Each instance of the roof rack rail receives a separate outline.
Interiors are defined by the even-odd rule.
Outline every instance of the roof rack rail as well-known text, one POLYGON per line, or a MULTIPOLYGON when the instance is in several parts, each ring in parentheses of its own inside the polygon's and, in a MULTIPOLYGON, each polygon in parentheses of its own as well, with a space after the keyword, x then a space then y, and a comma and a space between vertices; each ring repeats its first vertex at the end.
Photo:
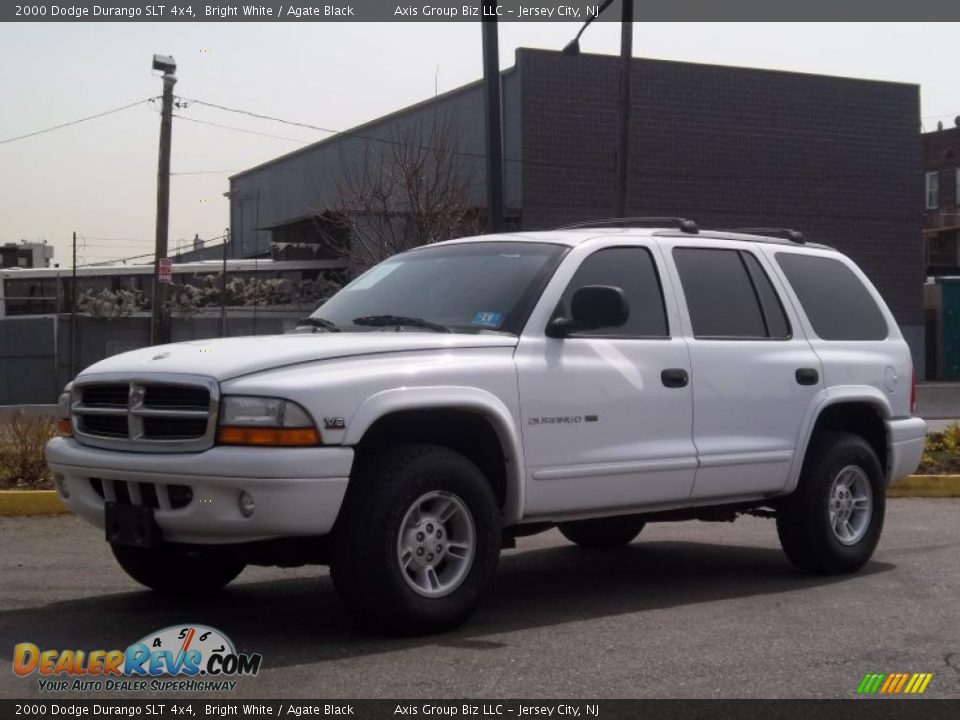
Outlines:
POLYGON ((562 226, 556 229, 562 230, 598 227, 620 226, 624 227, 641 226, 673 226, 685 233, 692 234, 699 234, 699 227, 695 221, 689 219, 676 217, 657 217, 637 217, 609 218, 586 221, 562 226))
POLYGON ((783 228, 737 228, 727 231, 736 233, 766 236, 783 238, 797 244, 806 244, 806 240, 802 232, 793 229, 783 228))

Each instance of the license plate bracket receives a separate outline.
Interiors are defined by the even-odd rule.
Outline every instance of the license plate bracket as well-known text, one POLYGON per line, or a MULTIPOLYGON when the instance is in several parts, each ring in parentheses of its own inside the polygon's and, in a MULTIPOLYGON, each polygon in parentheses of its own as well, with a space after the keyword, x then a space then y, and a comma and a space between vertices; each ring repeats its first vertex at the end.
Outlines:
POLYGON ((162 542, 162 532, 155 519, 153 509, 147 506, 121 504, 114 502, 106 502, 105 507, 105 530, 106 540, 113 544, 128 545, 143 548, 151 548, 159 546, 162 542))

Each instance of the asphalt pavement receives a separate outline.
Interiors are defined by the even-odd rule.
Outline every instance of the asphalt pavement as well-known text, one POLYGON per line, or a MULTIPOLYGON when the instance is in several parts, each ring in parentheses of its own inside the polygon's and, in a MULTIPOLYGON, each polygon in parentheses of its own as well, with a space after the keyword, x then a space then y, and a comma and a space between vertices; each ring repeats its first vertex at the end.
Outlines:
POLYGON ((233 697, 306 698, 404 697, 409 698, 621 698, 852 697, 865 673, 934 672, 924 696, 960 698, 960 500, 890 500, 883 540, 872 562, 858 575, 836 578, 809 577, 793 570, 780 551, 772 521, 745 517, 733 524, 689 522, 648 526, 632 546, 613 552, 587 552, 571 546, 556 531, 521 540, 517 549, 504 552, 495 582, 475 617, 457 632, 426 638, 381 638, 356 625, 339 602, 324 568, 249 568, 217 598, 164 599, 139 588, 115 564, 99 532, 72 516, 49 518, 0 518, 0 697, 57 697, 39 692, 36 677, 21 679, 10 671, 14 643, 30 641, 45 649, 121 649, 152 631, 180 623, 205 623, 226 632, 243 652, 261 652, 264 666, 258 677, 241 680, 233 697))

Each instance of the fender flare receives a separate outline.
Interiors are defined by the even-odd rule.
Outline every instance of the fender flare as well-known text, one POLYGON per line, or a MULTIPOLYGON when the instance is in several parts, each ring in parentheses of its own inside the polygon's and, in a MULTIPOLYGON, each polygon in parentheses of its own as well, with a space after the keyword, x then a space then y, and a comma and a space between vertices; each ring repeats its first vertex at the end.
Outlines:
POLYGON ((829 407, 841 404, 857 403, 868 404, 877 410, 882 420, 887 421, 893 414, 889 399, 878 388, 871 386, 848 385, 828 388, 817 394, 811 403, 803 422, 798 436, 797 451, 794 456, 783 493, 788 494, 796 489, 814 428, 824 410, 829 407))
POLYGON ((351 446, 359 444, 365 434, 376 421, 392 413, 412 410, 457 409, 475 413, 486 419, 491 425, 499 439, 506 463, 507 486, 503 514, 505 524, 514 524, 521 518, 525 501, 525 490, 522 442, 516 420, 510 410, 499 397, 487 391, 467 386, 424 386, 396 388, 382 391, 367 398, 354 413, 348 423, 348 430, 341 444, 351 446))

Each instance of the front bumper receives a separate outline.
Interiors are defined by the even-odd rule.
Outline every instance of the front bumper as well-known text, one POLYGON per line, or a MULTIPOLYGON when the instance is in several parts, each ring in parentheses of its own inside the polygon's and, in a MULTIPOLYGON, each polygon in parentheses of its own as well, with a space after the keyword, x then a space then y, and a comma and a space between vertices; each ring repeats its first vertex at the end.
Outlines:
POLYGON ((71 438, 56 438, 47 443, 46 454, 58 491, 68 507, 101 529, 104 525, 104 502, 109 499, 152 506, 165 541, 200 544, 226 544, 292 536, 325 535, 332 529, 345 494, 353 458, 352 447, 290 448, 215 447, 201 453, 163 454, 113 451, 84 446, 71 438), (239 508, 239 496, 244 491, 255 500, 252 516, 244 517, 239 508))
POLYGON ((920 464, 925 446, 927 425, 923 419, 918 417, 911 417, 886 421, 890 452, 888 482, 912 474, 920 464))

